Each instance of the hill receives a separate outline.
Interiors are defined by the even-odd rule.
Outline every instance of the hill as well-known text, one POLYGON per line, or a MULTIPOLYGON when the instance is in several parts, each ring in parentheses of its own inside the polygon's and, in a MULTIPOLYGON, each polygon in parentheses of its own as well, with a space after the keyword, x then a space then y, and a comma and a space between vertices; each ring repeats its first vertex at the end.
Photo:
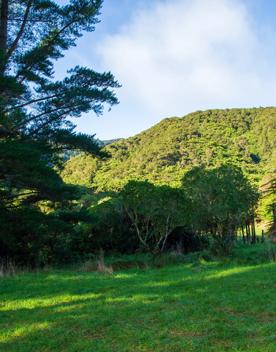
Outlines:
POLYGON ((276 108, 269 108, 233 109, 198 111, 182 117, 174 117, 165 119, 151 128, 133 137, 118 140, 108 145, 104 148, 111 156, 108 160, 100 161, 91 156, 85 155, 79 155, 70 159, 65 165, 62 175, 66 182, 71 183, 81 184, 101 190, 117 190, 130 179, 148 180, 158 184, 168 184, 174 186, 178 185, 185 172, 197 165, 209 167, 217 166, 227 162, 240 166, 253 182, 258 182, 266 172, 273 166, 275 161, 276 129, 276 108))

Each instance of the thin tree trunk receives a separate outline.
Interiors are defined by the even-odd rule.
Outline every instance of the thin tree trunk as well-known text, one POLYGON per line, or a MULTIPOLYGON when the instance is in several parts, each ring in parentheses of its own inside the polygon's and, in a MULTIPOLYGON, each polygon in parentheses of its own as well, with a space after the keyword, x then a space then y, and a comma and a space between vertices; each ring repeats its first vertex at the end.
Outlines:
POLYGON ((24 16, 23 21, 20 28, 18 33, 15 39, 8 50, 7 51, 7 59, 11 56, 16 49, 18 45, 18 43, 20 39, 24 33, 25 28, 28 18, 30 10, 33 0, 28 0, 28 1, 24 16))
POLYGON ((241 227, 242 235, 243 243, 246 243, 245 235, 244 231, 244 227, 243 226, 241 227))
POLYGON ((161 247, 161 252, 163 252, 167 239, 170 233, 169 230, 169 224, 170 216, 168 216, 166 222, 166 231, 165 229, 166 233, 161 247))
POLYGON ((246 230, 246 235, 247 243, 250 243, 250 236, 251 238, 250 233, 250 228, 248 223, 247 221, 245 226, 246 230))
POLYGON ((255 221, 254 216, 251 223, 252 240, 253 245, 255 242, 256 244, 256 232, 255 225, 255 221))
POLYGON ((1 0, 1 4, 0 25, 0 61, 0 76, 3 76, 5 71, 5 56, 7 48, 7 43, 8 23, 8 16, 9 4, 9 0, 1 0))
POLYGON ((264 242, 265 240, 264 231, 262 228, 262 233, 261 242, 264 242))
POLYGON ((132 222, 135 228, 138 238, 145 248, 149 249, 149 247, 147 243, 146 243, 142 237, 138 224, 138 218, 136 213, 134 211, 134 215, 132 217, 130 210, 129 212, 126 206, 125 209, 125 210, 127 214, 132 222))

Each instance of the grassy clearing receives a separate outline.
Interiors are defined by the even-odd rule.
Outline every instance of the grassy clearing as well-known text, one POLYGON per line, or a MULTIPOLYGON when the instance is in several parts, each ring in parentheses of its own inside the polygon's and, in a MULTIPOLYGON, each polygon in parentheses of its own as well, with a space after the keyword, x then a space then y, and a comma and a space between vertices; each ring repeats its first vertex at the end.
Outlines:
POLYGON ((0 352, 63 351, 69 352, 154 351, 170 352, 195 351, 227 351, 274 352, 276 343, 276 265, 272 263, 253 265, 210 263, 201 262, 197 264, 183 264, 155 269, 133 269, 117 272, 112 275, 106 275, 73 271, 51 271, 47 273, 29 273, 0 280, 0 352))

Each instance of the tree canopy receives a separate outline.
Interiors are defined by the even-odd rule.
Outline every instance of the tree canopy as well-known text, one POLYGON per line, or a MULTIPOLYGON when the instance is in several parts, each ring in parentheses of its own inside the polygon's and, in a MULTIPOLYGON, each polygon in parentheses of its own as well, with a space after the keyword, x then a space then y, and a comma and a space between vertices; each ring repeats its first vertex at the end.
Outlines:
POLYGON ((174 189, 167 186, 157 186, 145 181, 130 181, 123 189, 120 194, 122 204, 136 232, 140 242, 144 249, 156 252, 163 251, 169 236, 176 227, 187 224, 188 212, 189 207, 183 193, 180 189, 174 189))
POLYGON ((93 31, 98 22, 102 0, 72 0, 63 6, 53 1, 43 0, 1 0, 0 32, 0 173, 1 201, 8 207, 14 197, 22 199, 26 202, 33 203, 38 200, 49 199, 55 200, 60 190, 60 195, 66 189, 56 171, 62 164, 62 154, 67 150, 79 150, 103 157, 99 143, 91 136, 74 132, 75 126, 69 118, 80 117, 82 113, 92 111, 98 115, 103 112, 104 104, 111 106, 118 103, 113 89, 119 87, 111 72, 99 73, 90 68, 77 66, 69 70, 67 76, 60 80, 55 80, 54 61, 63 57, 66 50, 76 45, 77 39, 86 31, 93 31))
POLYGON ((234 242, 236 230, 251 220, 255 213, 258 199, 258 194, 257 189, 252 186, 243 174, 240 169, 231 165, 223 165, 217 168, 207 169, 199 167, 193 169, 184 176, 182 187, 191 204, 191 223, 194 230, 206 233, 211 233, 224 249, 228 250, 234 242))
MULTIPOLYGON (((271 163, 276 143, 276 108, 254 108, 250 109, 233 109, 200 111, 178 118, 174 117, 166 119, 149 129, 130 138, 119 140, 107 145, 104 150, 112 156, 106 161, 99 161, 91 170, 91 175, 90 179, 84 176, 81 180, 86 184, 101 190, 117 190, 121 188, 130 180, 147 180, 156 184, 166 184, 174 187, 179 186, 185 173, 196 166, 211 167, 216 167, 227 162, 240 167, 253 183, 257 184, 266 172, 267 166, 271 163)), ((70 177, 74 178, 74 174, 88 161, 78 155, 78 159, 73 158, 66 163, 62 175, 70 184, 70 177)))

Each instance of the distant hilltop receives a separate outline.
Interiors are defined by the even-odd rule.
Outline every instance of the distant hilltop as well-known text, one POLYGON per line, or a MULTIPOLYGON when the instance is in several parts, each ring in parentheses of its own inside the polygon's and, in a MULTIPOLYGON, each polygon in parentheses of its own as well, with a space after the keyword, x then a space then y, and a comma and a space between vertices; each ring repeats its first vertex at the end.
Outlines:
POLYGON ((234 109, 198 111, 182 117, 166 118, 154 126, 130 138, 106 141, 102 141, 105 150, 110 154, 110 158, 105 160, 96 160, 93 156, 79 155, 71 158, 66 164, 62 175, 65 181, 71 183, 83 184, 101 190, 111 190, 118 189, 131 179, 146 180, 159 184, 179 185, 181 179, 188 170, 195 166, 215 167, 224 163, 231 163, 239 166, 252 181, 257 183, 265 173, 275 166, 276 124, 276 107, 263 108, 234 109), (85 170, 80 175, 79 169, 85 170))
POLYGON ((117 139, 103 140, 99 140, 99 143, 104 146, 108 145, 115 142, 119 141, 121 138, 115 138, 117 139))

